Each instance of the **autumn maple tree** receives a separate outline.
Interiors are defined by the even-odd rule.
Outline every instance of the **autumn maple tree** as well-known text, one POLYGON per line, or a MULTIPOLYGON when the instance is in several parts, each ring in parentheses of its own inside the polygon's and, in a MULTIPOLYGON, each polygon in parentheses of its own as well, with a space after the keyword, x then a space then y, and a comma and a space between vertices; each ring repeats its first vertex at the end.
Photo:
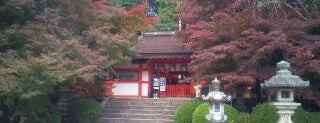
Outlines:
POLYGON ((282 60, 286 60, 291 63, 293 72, 302 76, 312 72, 314 76, 319 76, 320 70, 320 23, 319 12, 320 2, 313 0, 309 1, 301 0, 284 1, 254 0, 182 0, 180 10, 178 16, 182 19, 185 24, 186 28, 178 33, 178 37, 183 40, 186 45, 194 50, 190 67, 196 74, 196 78, 200 79, 211 78, 215 75, 225 82, 227 88, 238 83, 244 83, 251 85, 257 82, 262 82, 270 77, 274 75, 276 63, 282 60))
MULTIPOLYGON (((69 100, 80 97, 84 97, 83 93, 75 91, 71 89, 73 85, 78 84, 82 87, 81 92, 87 92, 100 93, 104 91, 103 86, 105 78, 105 72, 110 69, 112 65, 123 63, 128 60, 134 53, 129 49, 136 43, 137 37, 136 31, 140 29, 140 19, 138 23, 125 19, 127 17, 131 17, 125 9, 113 6, 108 6, 98 1, 96 3, 86 0, 0 0, 0 105, 0 122, 10 123, 23 122, 38 122, 47 123, 60 122, 58 113, 56 120, 51 119, 51 108, 59 100, 69 100), (137 23, 127 28, 124 26, 120 26, 115 22, 126 23, 137 23), (124 18, 115 20, 119 16, 124 18)), ((138 18, 138 15, 133 14, 132 17, 138 18)), ((138 13, 144 11, 139 9, 138 13)))

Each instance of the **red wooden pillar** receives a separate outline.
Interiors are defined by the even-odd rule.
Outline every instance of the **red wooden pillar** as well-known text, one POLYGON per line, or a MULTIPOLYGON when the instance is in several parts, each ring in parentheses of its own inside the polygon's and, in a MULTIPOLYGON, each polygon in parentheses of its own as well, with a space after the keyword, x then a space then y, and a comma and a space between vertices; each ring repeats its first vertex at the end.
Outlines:
POLYGON ((148 88, 148 94, 150 94, 152 89, 151 86, 152 88, 151 81, 153 80, 150 79, 155 70, 154 69, 154 61, 151 59, 150 58, 147 64, 149 73, 149 79, 148 83, 149 81, 148 88))
POLYGON ((142 64, 139 64, 138 77, 138 98, 141 98, 142 94, 142 64))

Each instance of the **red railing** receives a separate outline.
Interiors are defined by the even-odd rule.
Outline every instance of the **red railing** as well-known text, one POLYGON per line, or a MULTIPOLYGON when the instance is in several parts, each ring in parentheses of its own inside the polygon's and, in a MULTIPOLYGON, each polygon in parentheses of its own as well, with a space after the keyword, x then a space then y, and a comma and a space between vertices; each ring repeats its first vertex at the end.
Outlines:
MULTIPOLYGON (((195 94, 193 86, 190 84, 177 84, 175 85, 166 85, 166 89, 165 91, 161 91, 160 90, 159 95, 160 99, 162 97, 191 97, 195 94)), ((105 91, 105 95, 112 95, 113 83, 114 82, 108 81, 107 81, 104 83, 106 88, 105 91)))
POLYGON ((160 92, 160 97, 190 97, 192 96, 194 92, 193 91, 193 86, 192 86, 189 84, 178 84, 176 85, 166 85, 166 91, 162 92, 160 92))
POLYGON ((104 83, 106 88, 105 91, 105 95, 109 96, 112 95, 113 82, 109 81, 105 81, 105 83, 104 83))

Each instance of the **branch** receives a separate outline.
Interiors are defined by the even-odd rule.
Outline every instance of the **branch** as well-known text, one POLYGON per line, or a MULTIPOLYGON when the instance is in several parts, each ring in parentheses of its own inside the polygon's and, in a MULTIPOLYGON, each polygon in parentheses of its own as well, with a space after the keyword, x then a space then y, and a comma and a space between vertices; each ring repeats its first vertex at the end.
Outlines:
POLYGON ((289 4, 285 2, 284 4, 288 7, 290 8, 302 18, 305 20, 307 20, 309 19, 304 16, 302 15, 304 14, 302 14, 298 11, 293 8, 295 7, 293 7, 289 4))

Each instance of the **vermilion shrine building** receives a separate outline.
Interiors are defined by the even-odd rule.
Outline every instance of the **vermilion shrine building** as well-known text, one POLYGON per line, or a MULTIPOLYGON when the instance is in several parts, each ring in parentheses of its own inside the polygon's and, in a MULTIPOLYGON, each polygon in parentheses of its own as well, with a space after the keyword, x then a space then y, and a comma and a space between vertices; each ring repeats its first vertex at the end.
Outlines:
POLYGON ((162 88, 166 88, 159 92, 160 97, 191 97, 193 94, 193 86, 190 81, 186 81, 185 77, 186 78, 190 76, 190 72, 188 70, 188 64, 191 60, 190 57, 193 52, 189 49, 183 46, 183 43, 174 36, 174 32, 153 32, 149 33, 143 33, 139 40, 138 45, 134 48, 138 55, 128 64, 119 66, 114 66, 115 74, 105 83, 113 83, 112 94, 113 92, 113 97, 147 98, 151 91, 150 78, 152 74, 158 75, 166 78, 166 85, 162 88))

